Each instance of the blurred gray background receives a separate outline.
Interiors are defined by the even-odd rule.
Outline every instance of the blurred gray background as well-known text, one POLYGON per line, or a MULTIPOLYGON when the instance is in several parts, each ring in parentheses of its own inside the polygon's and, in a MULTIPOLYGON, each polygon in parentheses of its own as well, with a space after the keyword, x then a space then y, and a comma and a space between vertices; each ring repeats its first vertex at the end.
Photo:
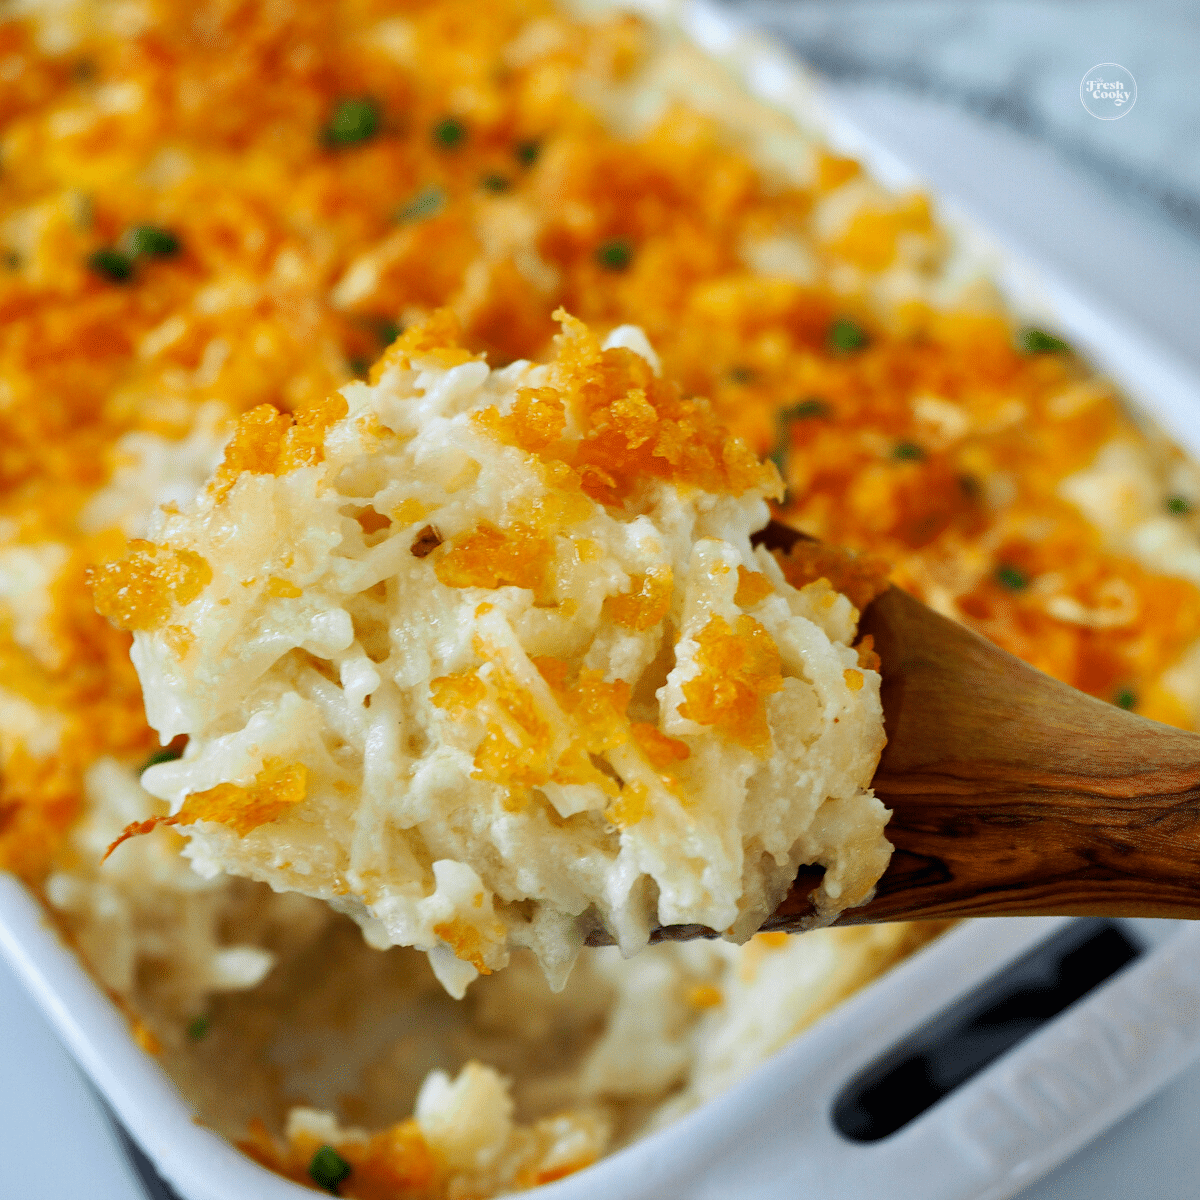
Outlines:
POLYGON ((957 201, 996 232, 1109 304, 1122 319, 1200 374, 1200 3, 1126 3, 894 0, 726 0, 743 18, 784 40, 826 80, 841 109, 926 178, 935 194, 957 201), (1129 69, 1138 81, 1137 104, 1120 120, 1097 120, 1079 102, 1080 82, 1092 66, 1112 61, 1129 69))

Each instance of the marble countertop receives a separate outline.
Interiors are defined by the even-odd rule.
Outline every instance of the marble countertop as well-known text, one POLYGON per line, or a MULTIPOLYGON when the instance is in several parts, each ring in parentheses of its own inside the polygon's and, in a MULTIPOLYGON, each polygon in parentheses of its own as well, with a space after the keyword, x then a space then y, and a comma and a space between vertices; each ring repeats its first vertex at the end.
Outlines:
POLYGON ((1093 181, 1094 185, 1166 221, 1200 243, 1200 78, 1195 70, 1200 43, 1200 5, 1188 3, 1024 3, 1001 0, 950 3, 933 0, 732 0, 732 5, 753 22, 776 33, 826 78, 837 84, 881 87, 955 107, 1034 139, 1093 181), (1137 104, 1117 121, 1098 121, 1080 104, 1079 89, 1084 74, 1096 64, 1113 62, 1124 66, 1137 78, 1137 104))

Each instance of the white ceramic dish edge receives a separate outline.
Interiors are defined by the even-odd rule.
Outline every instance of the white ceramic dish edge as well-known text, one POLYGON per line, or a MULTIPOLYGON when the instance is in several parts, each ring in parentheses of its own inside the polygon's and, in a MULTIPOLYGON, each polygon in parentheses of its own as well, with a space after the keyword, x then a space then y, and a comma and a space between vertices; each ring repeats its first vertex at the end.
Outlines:
MULTIPOLYGON (((1008 962, 1068 923, 1065 917, 979 921, 946 934, 856 995, 730 1090, 684 1118, 576 1175, 538 1190, 543 1200, 725 1200, 734 1195, 762 1200, 792 1200, 801 1188, 828 1199, 870 1197, 885 1177, 890 1200, 1003 1200, 1066 1158, 1200 1057, 1200 926, 1188 926, 1092 993, 904 1129, 878 1143, 852 1144, 833 1130, 830 1114, 837 1092, 860 1068, 1008 962)), ((191 1111, 157 1064, 136 1045, 124 1016, 99 990, 24 887, 0 875, 0 948, 79 1062, 167 1180, 187 1200, 295 1200, 309 1192, 264 1170, 194 1120, 191 1111)))
MULTIPOLYGON (((885 1179, 890 1200, 1002 1200, 1043 1174, 1200 1058, 1200 926, 1185 929, 1002 1058, 926 1115, 879 1144, 850 1144, 833 1131, 828 1116, 834 1093, 862 1064, 1064 922, 1049 919, 976 923, 941 938, 849 1001, 731 1090, 671 1126, 580 1173, 537 1191, 546 1200, 726 1200, 731 1196, 792 1200, 800 1187, 824 1197, 873 1197, 885 1179)), ((77 1059, 168 1181, 187 1200, 296 1200, 311 1193, 266 1171, 200 1125, 161 1069, 132 1039, 127 1021, 90 978, 25 888, 0 875, 0 949, 77 1059)), ((1049 271, 1031 266, 964 213, 942 211, 957 235, 975 240, 1017 310, 1044 311, 1193 454, 1200 456, 1200 382, 1187 368, 1114 321, 1049 271)), ((658 19, 674 20, 698 45, 740 74, 750 92, 790 113, 838 147, 857 154, 890 186, 911 186, 918 178, 889 152, 836 113, 788 52, 701 0, 681 5, 646 2, 637 5, 658 19)))
POLYGON ((1200 1056, 1200 926, 1187 927, 1104 984, 898 1132, 874 1143, 851 1143, 834 1129, 831 1114, 838 1093, 862 1068, 1021 953, 1069 923, 1069 918, 985 920, 950 932, 853 997, 727 1092, 674 1124, 584 1172, 541 1190, 538 1200, 592 1200, 600 1196, 634 1200, 726 1200, 731 1196, 784 1200, 807 1194, 827 1200, 868 1200, 885 1184, 888 1200, 1004 1200, 1045 1173, 1148 1097, 1200 1056), (946 979, 954 979, 953 996, 943 991, 946 979))
POLYGON ((295 1200, 310 1193, 258 1166, 219 1136, 197 1124, 192 1113, 161 1067, 135 1043, 128 1021, 91 978, 33 896, 13 877, 0 873, 0 950, 70 1051, 166 1180, 187 1200, 295 1200))

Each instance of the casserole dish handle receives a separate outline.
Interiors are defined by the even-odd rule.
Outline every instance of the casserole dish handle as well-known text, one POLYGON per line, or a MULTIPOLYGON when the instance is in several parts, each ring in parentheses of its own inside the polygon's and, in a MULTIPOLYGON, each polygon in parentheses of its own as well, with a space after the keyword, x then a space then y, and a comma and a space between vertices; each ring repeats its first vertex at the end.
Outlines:
MULTIPOLYGON (((708 1159, 688 1195, 697 1200, 725 1200, 736 1193, 791 1200, 802 1194, 857 1197, 886 1194, 890 1200, 996 1200, 1015 1194, 1085 1145, 1200 1058, 1200 925, 1190 925, 1100 986, 895 1133, 874 1142, 853 1142, 838 1132, 831 1115, 846 1076, 832 1077, 822 1096, 813 1096, 811 1078, 789 1098, 782 1090, 761 1109, 753 1138, 708 1159), (818 1108, 815 1121, 803 1114, 818 1108)), ((896 1041, 889 1030, 886 1042, 869 1047, 860 1044, 864 1062, 885 1054, 896 1041)))

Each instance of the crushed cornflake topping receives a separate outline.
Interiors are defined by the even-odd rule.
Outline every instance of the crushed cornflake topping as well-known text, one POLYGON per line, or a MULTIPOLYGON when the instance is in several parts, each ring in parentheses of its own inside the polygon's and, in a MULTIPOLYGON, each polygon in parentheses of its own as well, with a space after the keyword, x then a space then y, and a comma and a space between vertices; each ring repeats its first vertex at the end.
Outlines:
POLYGON ((449 586, 460 588, 474 587, 489 588, 512 586, 526 588, 539 595, 545 591, 548 573, 552 563, 554 549, 552 541, 527 525, 517 522, 502 530, 489 521, 480 521, 474 530, 453 541, 448 551, 438 559, 435 569, 438 579, 449 586))
POLYGON ((753 608, 773 592, 773 586, 766 576, 759 572, 747 570, 744 566, 738 565, 738 588, 733 601, 741 608, 746 609, 753 608))
POLYGON ((613 619, 619 624, 639 632, 649 629, 661 622, 669 610, 673 585, 672 569, 668 566, 660 566, 644 574, 634 574, 631 578, 631 590, 611 597, 607 601, 613 619))
POLYGON ((245 787, 224 783, 207 790, 189 795, 177 813, 130 824, 106 850, 105 859, 122 843, 132 837, 146 834, 161 825, 189 825, 198 821, 215 822, 226 826, 241 837, 262 825, 275 820, 305 799, 308 770, 301 764, 286 764, 276 759, 266 759, 252 783, 245 787))
POLYGON ((681 716, 700 724, 714 726, 724 735, 761 756, 769 753, 772 743, 765 708, 766 697, 783 688, 779 650, 768 631, 752 617, 742 613, 733 627, 717 613, 697 635, 699 673, 681 686, 687 701, 679 710, 681 716))
POLYGON ((793 586, 801 587, 822 578, 828 581, 833 590, 846 595, 860 612, 874 599, 886 590, 892 567, 888 561, 877 555, 857 554, 842 547, 830 546, 813 540, 801 539, 786 553, 775 552, 785 576, 793 586))
POLYGON ((91 590, 97 611, 120 630, 151 630, 163 626, 176 608, 185 606, 195 600, 212 578, 212 571, 207 562, 193 551, 155 544, 143 539, 131 541, 124 559, 87 569, 85 579, 91 590))
POLYGON ((224 458, 210 485, 218 498, 225 496, 238 477, 245 472, 277 475, 322 462, 324 436, 329 427, 347 414, 347 404, 340 395, 335 394, 316 403, 310 404, 293 414, 279 411, 268 404, 260 405, 243 415, 225 450, 224 458))

